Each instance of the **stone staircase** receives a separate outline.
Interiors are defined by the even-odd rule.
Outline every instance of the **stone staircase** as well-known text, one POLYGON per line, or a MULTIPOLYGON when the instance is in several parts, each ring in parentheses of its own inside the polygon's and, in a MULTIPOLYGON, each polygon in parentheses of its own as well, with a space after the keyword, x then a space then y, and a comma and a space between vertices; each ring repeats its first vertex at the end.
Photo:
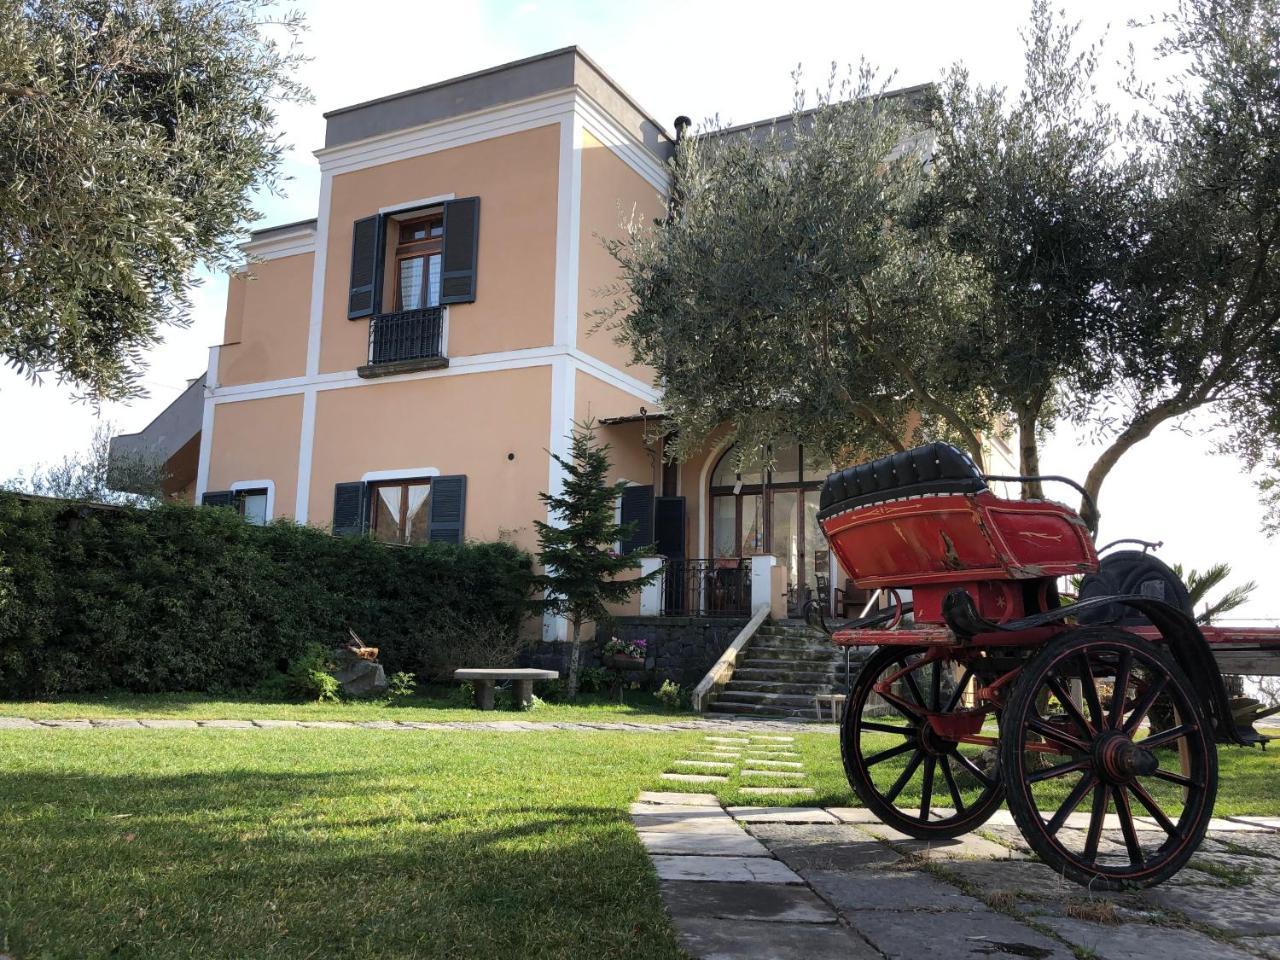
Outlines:
MULTIPOLYGON (((786 717, 815 718, 813 698, 815 693, 845 692, 845 650, 831 643, 827 636, 799 620, 770 621, 764 622, 742 652, 732 676, 708 709, 713 713, 767 718, 786 717)), ((850 658, 853 675, 869 651, 853 649, 850 658)))

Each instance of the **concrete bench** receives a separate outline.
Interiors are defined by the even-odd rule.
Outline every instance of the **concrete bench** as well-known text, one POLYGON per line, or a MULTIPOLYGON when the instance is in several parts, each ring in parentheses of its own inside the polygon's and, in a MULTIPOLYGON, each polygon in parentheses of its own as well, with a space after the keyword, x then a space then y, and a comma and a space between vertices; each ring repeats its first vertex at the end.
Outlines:
POLYGON ((492 710, 494 706, 494 683, 499 680, 513 680, 513 691, 517 705, 528 705, 532 700, 532 685, 534 680, 544 680, 559 679, 558 671, 530 668, 463 668, 455 670, 454 675, 455 680, 472 682, 475 687, 475 704, 479 710, 492 710))

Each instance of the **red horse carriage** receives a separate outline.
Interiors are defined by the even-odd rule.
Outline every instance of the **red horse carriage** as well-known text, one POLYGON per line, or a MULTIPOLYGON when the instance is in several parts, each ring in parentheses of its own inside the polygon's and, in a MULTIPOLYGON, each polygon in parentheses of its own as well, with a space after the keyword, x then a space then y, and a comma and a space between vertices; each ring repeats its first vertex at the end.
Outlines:
POLYGON ((841 729, 842 756, 848 780, 865 805, 896 830, 921 839, 949 839, 980 827, 1004 801, 1031 849, 1058 872, 1084 885, 1111 889, 1159 884, 1184 865, 1200 843, 1212 813, 1217 784, 1217 743, 1254 744, 1264 740, 1249 726, 1238 727, 1213 652, 1214 644, 1280 646, 1280 630, 1224 630, 1196 625, 1184 585, 1168 566, 1146 551, 1119 550, 1099 558, 1090 531, 1074 510, 1052 501, 1002 499, 989 490, 988 482, 1069 479, 983 476, 966 454, 947 444, 935 443, 834 473, 823 486, 819 519, 827 540, 858 587, 882 591, 889 605, 832 633, 837 645, 876 647, 851 685, 841 729), (1084 577, 1077 599, 1061 595, 1057 585, 1063 577, 1084 577))

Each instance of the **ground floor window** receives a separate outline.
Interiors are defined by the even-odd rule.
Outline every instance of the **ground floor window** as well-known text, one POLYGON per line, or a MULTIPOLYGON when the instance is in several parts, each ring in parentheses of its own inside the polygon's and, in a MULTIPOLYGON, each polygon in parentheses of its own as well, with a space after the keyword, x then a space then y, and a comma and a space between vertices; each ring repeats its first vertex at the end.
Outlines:
POLYGON ((263 488, 237 490, 235 494, 234 504, 237 511, 248 523, 255 525, 264 525, 269 521, 268 510, 268 490, 263 488))
POLYGON ((428 510, 430 495, 430 481, 426 479, 413 479, 378 482, 369 484, 370 510, 370 530, 375 539, 388 543, 415 544, 427 542, 429 533, 428 510))

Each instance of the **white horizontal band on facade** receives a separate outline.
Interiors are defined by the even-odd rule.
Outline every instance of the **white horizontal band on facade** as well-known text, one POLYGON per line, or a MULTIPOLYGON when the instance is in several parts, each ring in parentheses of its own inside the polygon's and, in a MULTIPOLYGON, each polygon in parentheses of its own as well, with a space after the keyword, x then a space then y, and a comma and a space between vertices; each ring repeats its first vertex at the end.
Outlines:
POLYGON ((379 208, 378 213, 386 215, 392 215, 435 205, 455 199, 455 194, 451 192, 446 194, 442 194, 417 200, 401 203, 379 208))
POLYGON ((588 95, 578 90, 574 103, 575 111, 582 119, 589 132, 660 193, 665 195, 670 188, 670 179, 666 167, 609 115, 607 111, 588 95))
POLYGON ((324 148, 314 152, 322 171, 339 174, 419 156, 552 124, 573 111, 574 91, 564 90, 552 94, 489 110, 470 114, 463 118, 446 120, 332 148, 324 148))
POLYGON ((245 253, 247 259, 241 269, 247 268, 252 262, 278 259, 291 256, 314 253, 316 246, 316 228, 310 228, 275 237, 268 238, 258 241, 251 241, 240 245, 240 250, 245 253))

